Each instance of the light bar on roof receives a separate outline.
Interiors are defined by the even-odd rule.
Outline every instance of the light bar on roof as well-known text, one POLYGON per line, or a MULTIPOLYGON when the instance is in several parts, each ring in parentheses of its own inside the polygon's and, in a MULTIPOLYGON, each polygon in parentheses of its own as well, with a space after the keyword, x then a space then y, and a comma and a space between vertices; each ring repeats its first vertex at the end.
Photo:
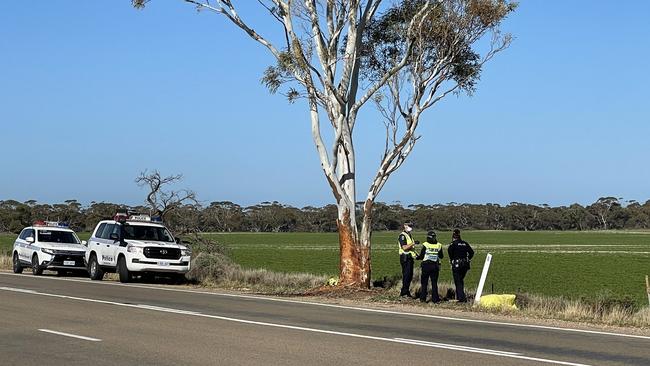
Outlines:
POLYGON ((70 226, 66 223, 64 222, 52 221, 48 221, 38 220, 33 223, 33 226, 53 227, 64 227, 66 228, 70 226))
POLYGON ((133 215, 129 216, 128 220, 131 221, 141 221, 148 222, 152 221, 151 217, 148 215, 139 214, 137 215, 133 215))

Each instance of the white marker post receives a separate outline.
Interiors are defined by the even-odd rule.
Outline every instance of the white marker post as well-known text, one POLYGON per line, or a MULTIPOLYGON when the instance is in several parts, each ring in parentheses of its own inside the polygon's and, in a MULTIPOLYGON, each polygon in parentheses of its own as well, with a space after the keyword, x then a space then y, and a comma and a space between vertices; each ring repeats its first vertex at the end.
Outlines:
POLYGON ((648 275, 647 274, 645 278, 646 282, 646 289, 648 297, 649 304, 650 306, 650 283, 648 275))
POLYGON ((477 290, 474 301, 475 306, 480 304, 480 300, 485 282, 488 272, 491 261, 492 255, 488 252, 485 262, 481 276, 477 290))

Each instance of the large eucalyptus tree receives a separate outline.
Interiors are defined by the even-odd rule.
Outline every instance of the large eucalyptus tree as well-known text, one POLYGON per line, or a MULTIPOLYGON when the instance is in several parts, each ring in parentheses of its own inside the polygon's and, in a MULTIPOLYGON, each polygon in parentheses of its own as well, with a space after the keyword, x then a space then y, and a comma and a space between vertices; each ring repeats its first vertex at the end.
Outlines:
MULTIPOLYGON (((277 44, 255 30, 254 19, 244 19, 238 11, 239 4, 253 0, 182 0, 198 8, 219 14, 268 50, 277 62, 265 71, 263 81, 273 93, 285 87, 288 99, 305 98, 308 106, 313 139, 326 180, 330 187, 338 208, 338 226, 340 249, 340 286, 369 287, 371 264, 370 257, 373 204, 390 176, 399 168, 413 149, 418 138, 416 131, 423 112, 451 93, 473 91, 483 65, 510 44, 511 37, 499 31, 502 20, 517 7, 515 3, 505 0, 407 0, 393 1, 371 0, 256 0, 265 15, 274 18, 283 41, 277 44), (383 117, 386 130, 385 148, 372 182, 363 195, 361 209, 357 212, 357 172, 353 134, 359 111, 367 105, 376 107, 383 117), (333 141, 327 146, 323 134, 328 129, 333 141)), ((150 0, 131 0, 135 7, 142 8, 150 0)))

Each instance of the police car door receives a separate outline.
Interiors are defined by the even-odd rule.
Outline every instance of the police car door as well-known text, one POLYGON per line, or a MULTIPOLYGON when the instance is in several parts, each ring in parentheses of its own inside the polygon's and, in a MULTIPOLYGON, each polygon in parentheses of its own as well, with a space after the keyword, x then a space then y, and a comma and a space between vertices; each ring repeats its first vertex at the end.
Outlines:
POLYGON ((16 240, 15 245, 17 253, 18 253, 19 259, 25 262, 29 262, 31 259, 31 255, 28 247, 30 244, 26 240, 30 235, 34 237, 32 229, 24 229, 16 240))
POLYGON ((121 225, 117 224, 109 224, 103 233, 105 238, 105 244, 104 253, 105 265, 116 266, 117 262, 117 254, 121 241, 121 225))
POLYGON ((97 258, 98 264, 102 264, 101 256, 103 251, 104 245, 102 238, 102 234, 107 225, 106 223, 100 223, 93 234, 91 236, 88 243, 88 247, 89 253, 94 251, 97 258))
POLYGON ((38 248, 36 240, 37 239, 36 235, 36 231, 33 229, 27 229, 26 239, 25 256, 24 260, 31 263, 32 255, 33 257, 34 252, 39 250, 39 246, 38 248))
POLYGON ((93 243, 90 244, 92 248, 96 253, 98 262, 102 266, 115 266, 115 259, 113 255, 115 244, 115 240, 110 238, 117 225, 109 223, 104 223, 97 229, 96 236, 93 243))

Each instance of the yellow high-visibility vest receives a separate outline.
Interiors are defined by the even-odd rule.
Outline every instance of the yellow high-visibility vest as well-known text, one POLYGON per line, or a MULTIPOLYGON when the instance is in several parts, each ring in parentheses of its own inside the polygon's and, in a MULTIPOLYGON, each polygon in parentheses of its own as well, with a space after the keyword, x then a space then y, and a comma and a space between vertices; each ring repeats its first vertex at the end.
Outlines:
POLYGON ((423 245, 425 248, 425 252, 424 256, 423 261, 427 261, 438 262, 439 260, 439 253, 442 249, 442 244, 438 243, 432 244, 424 241, 423 245))
MULTIPOLYGON (((407 251, 403 250, 401 245, 398 240, 399 253, 400 255, 409 253, 413 258, 416 258, 417 256, 416 252, 414 247, 407 251)), ((405 236, 407 244, 408 245, 410 245, 414 243, 413 239, 412 238, 408 233, 404 232, 400 233, 405 236)))

